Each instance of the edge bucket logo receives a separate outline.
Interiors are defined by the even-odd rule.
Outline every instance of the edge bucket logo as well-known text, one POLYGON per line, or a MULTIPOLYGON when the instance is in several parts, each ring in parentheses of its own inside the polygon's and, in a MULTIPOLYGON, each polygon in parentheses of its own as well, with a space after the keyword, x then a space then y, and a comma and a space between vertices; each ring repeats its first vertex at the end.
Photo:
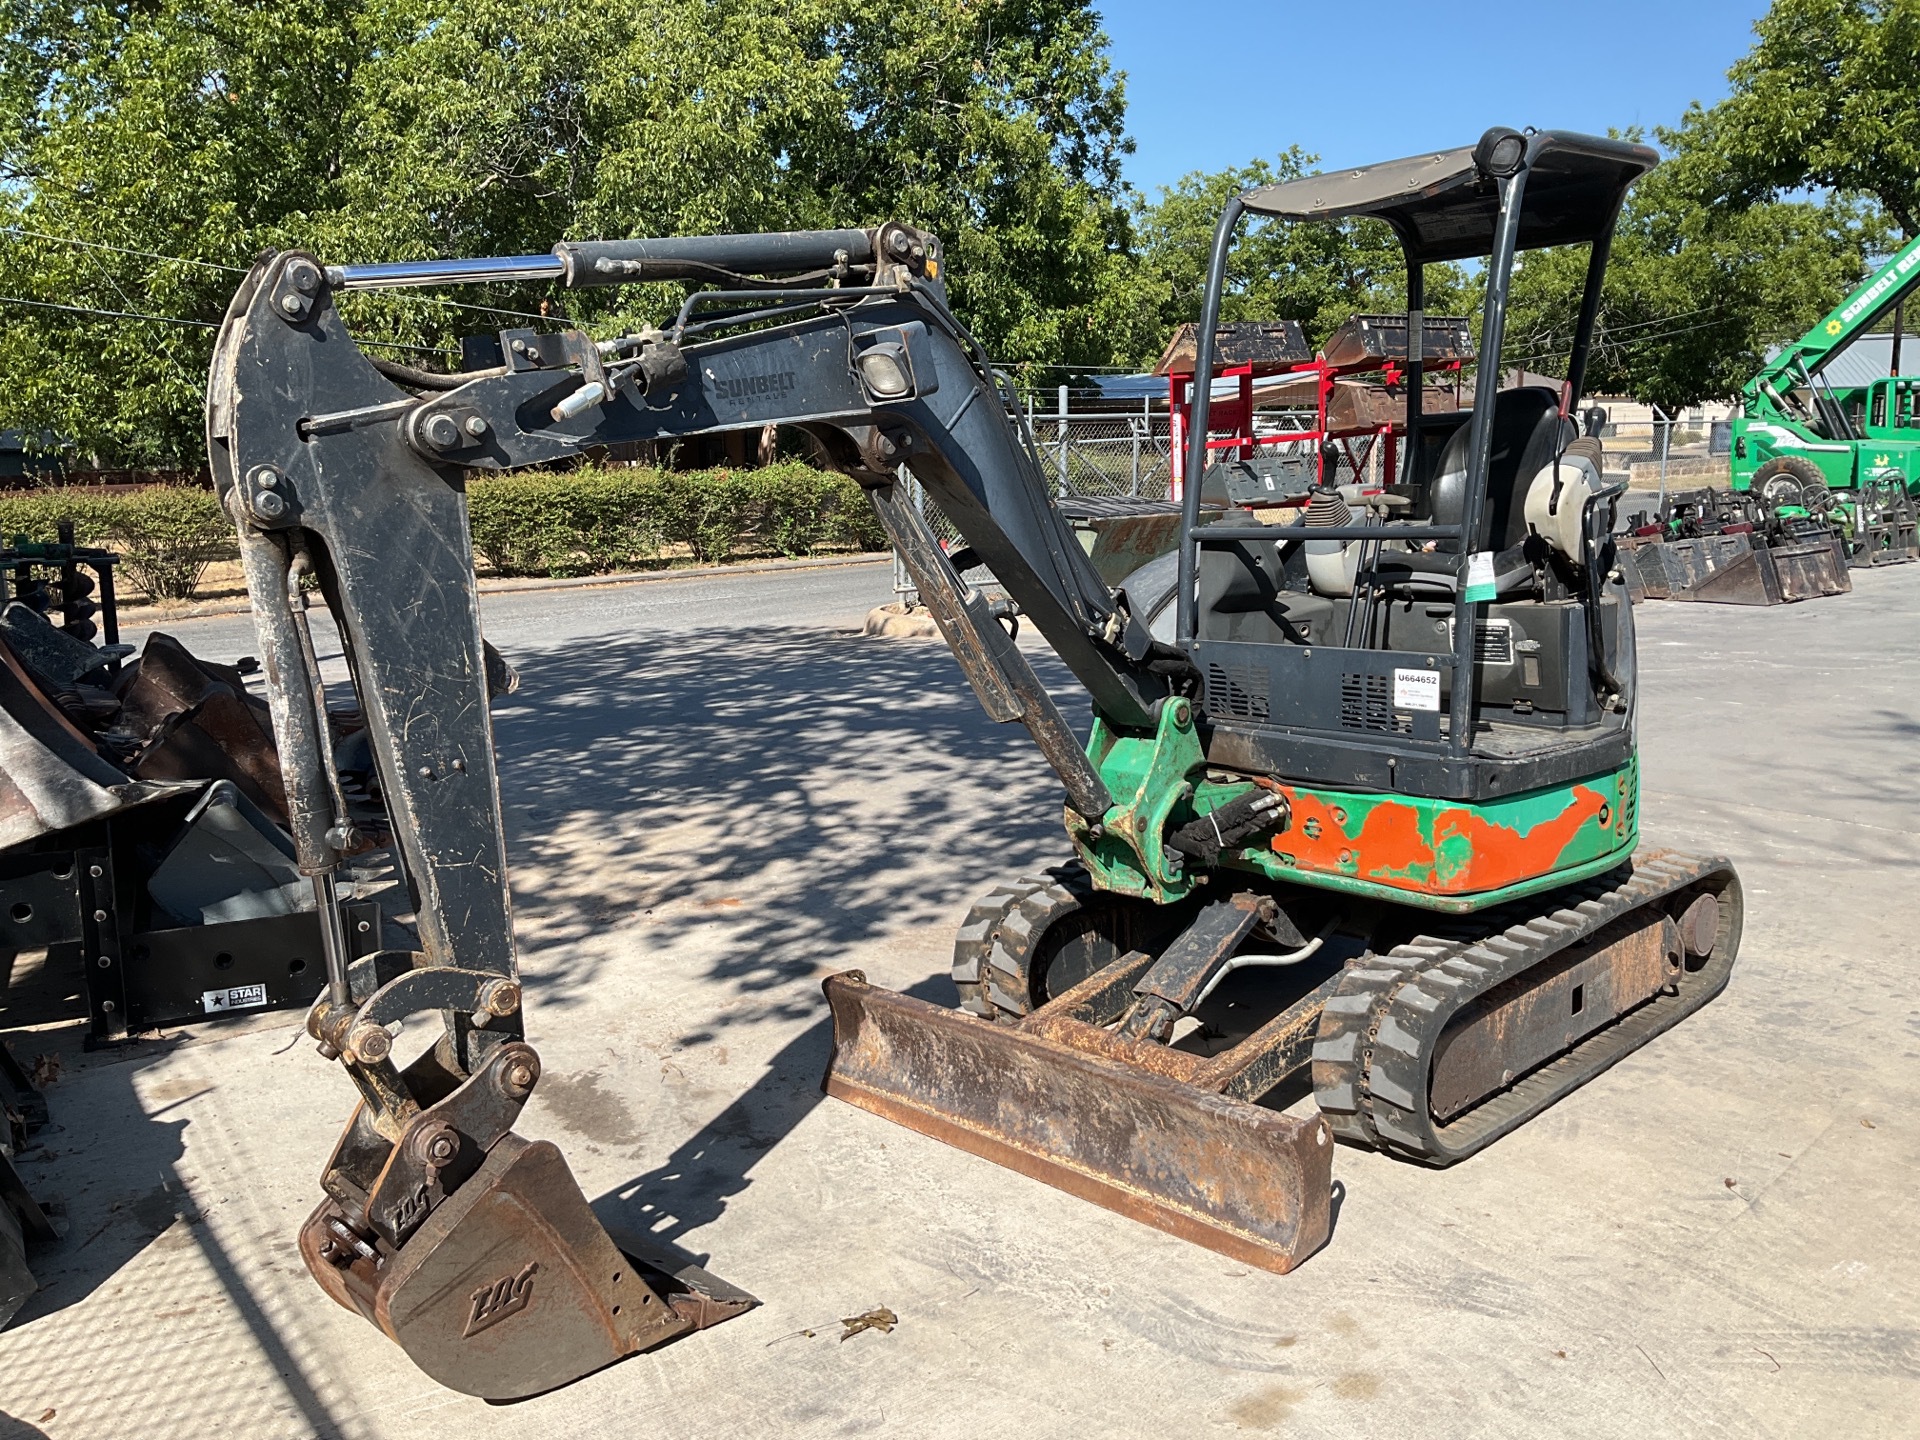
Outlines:
POLYGON ((540 1269, 538 1262, 530 1262, 516 1274, 509 1274, 472 1292, 470 1314, 461 1338, 469 1338, 526 1309, 530 1303, 533 1279, 540 1269))

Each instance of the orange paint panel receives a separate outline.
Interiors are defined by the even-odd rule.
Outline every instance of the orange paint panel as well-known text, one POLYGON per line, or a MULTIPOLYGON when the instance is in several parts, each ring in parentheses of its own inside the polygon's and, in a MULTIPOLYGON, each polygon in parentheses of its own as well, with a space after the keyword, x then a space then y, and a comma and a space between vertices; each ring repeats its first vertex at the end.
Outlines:
POLYGON ((1608 804, 1606 797, 1587 786, 1575 786, 1572 799, 1560 815, 1524 831, 1490 823, 1470 809, 1444 811, 1436 823, 1436 845, 1444 850, 1449 840, 1465 836, 1471 862, 1436 888, 1449 893, 1497 889, 1551 871, 1583 825, 1596 820, 1608 804))
POLYGON ((1273 850, 1290 855, 1298 869, 1347 876, 1422 893, 1456 894, 1493 890, 1550 872, 1583 825, 1597 819, 1608 798, 1588 786, 1577 786, 1563 812, 1524 831, 1491 822, 1469 807, 1445 807, 1434 810, 1433 833, 1427 833, 1420 805, 1386 796, 1371 803, 1357 833, 1350 832, 1351 818, 1343 807, 1314 792, 1281 787, 1292 808, 1292 824, 1272 841, 1273 850))

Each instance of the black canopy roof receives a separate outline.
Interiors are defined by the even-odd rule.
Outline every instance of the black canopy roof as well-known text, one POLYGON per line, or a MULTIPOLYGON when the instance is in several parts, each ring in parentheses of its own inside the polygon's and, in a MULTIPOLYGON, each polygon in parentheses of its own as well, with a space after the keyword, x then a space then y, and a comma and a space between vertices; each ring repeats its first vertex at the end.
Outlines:
MULTIPOLYGON (((1498 206, 1497 183, 1477 169, 1472 145, 1247 190, 1240 199, 1249 211, 1285 219, 1329 221, 1364 216, 1382 219, 1398 233, 1412 262, 1424 263, 1490 255, 1498 206)), ((1644 145, 1568 132, 1546 131, 1527 135, 1528 176, 1524 191, 1517 246, 1523 249, 1591 241, 1606 229, 1631 183, 1658 163, 1657 153, 1644 145)))

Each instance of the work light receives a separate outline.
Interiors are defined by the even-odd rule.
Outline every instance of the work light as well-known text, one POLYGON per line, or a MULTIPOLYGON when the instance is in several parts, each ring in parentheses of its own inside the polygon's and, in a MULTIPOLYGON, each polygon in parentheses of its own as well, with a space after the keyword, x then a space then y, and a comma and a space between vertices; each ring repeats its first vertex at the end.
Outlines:
POLYGON ((860 354, 857 362, 863 384, 870 398, 877 400, 895 400, 909 397, 914 389, 912 370, 904 345, 896 341, 874 343, 860 354))

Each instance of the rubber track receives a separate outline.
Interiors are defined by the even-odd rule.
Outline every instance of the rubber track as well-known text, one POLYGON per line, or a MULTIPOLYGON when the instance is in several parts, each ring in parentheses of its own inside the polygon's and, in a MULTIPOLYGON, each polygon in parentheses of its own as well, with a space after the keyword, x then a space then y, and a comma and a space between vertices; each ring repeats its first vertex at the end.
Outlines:
POLYGON ((1545 898, 1508 906, 1467 920, 1451 933, 1423 936, 1349 968, 1324 1012, 1313 1052, 1312 1070, 1317 1103, 1340 1139, 1431 1165, 1444 1166, 1466 1157, 1543 1110, 1715 997, 1728 981, 1741 929, 1741 889, 1729 861, 1658 851, 1636 856, 1625 879, 1617 872, 1545 898), (1451 1018, 1480 995, 1635 911, 1699 893, 1715 894, 1721 907, 1714 951, 1700 970, 1684 974, 1675 994, 1663 992, 1443 1126, 1432 1119, 1427 1088, 1436 1045, 1451 1018))
POLYGON ((998 884, 971 907, 957 934, 952 975, 964 1009, 990 1019, 1015 1019, 1032 1010, 1029 968, 1034 947, 1050 926, 1086 903, 1095 889, 1081 866, 1069 863, 1032 876, 998 884))

